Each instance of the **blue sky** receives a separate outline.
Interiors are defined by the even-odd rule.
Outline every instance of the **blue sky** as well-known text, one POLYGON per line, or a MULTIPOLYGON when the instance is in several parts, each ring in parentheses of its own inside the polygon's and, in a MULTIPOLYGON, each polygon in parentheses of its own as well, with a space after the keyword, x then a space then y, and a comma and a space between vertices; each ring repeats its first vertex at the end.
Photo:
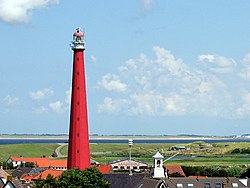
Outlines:
POLYGON ((69 46, 74 30, 79 26, 84 29, 86 38, 85 65, 86 69, 89 118, 89 134, 163 134, 167 135, 186 134, 225 135, 238 135, 249 133, 250 105, 250 2, 246 0, 235 1, 217 0, 204 1, 158 0, 132 0, 122 1, 108 0, 104 1, 90 0, 0 0, 1 53, 0 58, 0 118, 1 128, 0 133, 68 133, 72 62, 72 51, 69 46))

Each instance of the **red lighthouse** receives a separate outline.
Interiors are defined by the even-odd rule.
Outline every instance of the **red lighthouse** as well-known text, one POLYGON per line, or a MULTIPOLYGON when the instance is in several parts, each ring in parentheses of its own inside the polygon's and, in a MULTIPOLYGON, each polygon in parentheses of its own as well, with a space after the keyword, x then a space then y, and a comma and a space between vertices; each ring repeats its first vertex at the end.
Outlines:
POLYGON ((84 42, 84 34, 78 27, 76 31, 73 35, 72 48, 74 53, 73 62, 72 90, 71 102, 70 123, 69 141, 68 156, 68 166, 67 164, 68 169, 77 168, 81 170, 86 169, 84 168, 90 167, 90 155, 89 146, 88 123, 87 109, 86 90, 85 78, 84 63, 84 49, 85 51, 84 42))

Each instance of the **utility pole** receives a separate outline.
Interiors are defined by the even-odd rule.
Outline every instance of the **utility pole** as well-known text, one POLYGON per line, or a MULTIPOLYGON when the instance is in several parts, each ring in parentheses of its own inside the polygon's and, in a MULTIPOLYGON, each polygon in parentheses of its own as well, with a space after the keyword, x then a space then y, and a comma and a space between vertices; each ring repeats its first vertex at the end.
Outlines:
POLYGON ((129 167, 130 165, 129 171, 129 175, 132 175, 132 171, 131 160, 131 148, 133 144, 133 139, 128 139, 128 145, 130 149, 129 150, 129 167))

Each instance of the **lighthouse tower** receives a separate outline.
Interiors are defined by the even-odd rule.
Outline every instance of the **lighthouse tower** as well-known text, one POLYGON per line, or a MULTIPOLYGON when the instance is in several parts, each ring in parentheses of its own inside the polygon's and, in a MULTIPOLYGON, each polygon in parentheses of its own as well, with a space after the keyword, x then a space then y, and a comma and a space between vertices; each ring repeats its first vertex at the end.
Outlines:
POLYGON ((85 51, 84 42, 84 34, 78 27, 76 31, 73 35, 72 48, 74 53, 73 60, 73 65, 72 88, 71 104, 70 121, 69 143, 68 154, 68 161, 67 168, 69 169, 78 168, 82 170, 90 166, 90 155, 89 146, 88 123, 87 109, 86 92, 85 76, 84 65, 84 49, 85 51))

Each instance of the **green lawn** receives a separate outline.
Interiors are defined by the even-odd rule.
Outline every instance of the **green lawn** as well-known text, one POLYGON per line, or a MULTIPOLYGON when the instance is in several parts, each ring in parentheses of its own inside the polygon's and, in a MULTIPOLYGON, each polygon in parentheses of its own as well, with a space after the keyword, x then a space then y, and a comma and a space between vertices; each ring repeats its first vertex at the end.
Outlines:
MULTIPOLYGON (((195 165, 200 166, 204 165, 215 166, 237 166, 250 165, 250 155, 237 155, 227 154, 231 151, 236 148, 249 148, 249 143, 242 142, 230 143, 219 143, 209 144, 202 142, 197 142, 185 144, 177 144, 173 143, 161 144, 134 144, 132 147, 132 155, 133 159, 142 161, 151 165, 153 160, 152 156, 158 151, 162 153, 166 159, 171 156, 178 152, 180 156, 199 156, 193 158, 182 160, 170 160, 165 162, 165 164, 195 165), (172 151, 169 149, 173 146, 185 146, 190 148, 190 150, 184 151, 172 151)), ((129 149, 127 144, 90 144, 91 158, 101 163, 107 163, 115 160, 127 158, 129 157, 129 149)), ((61 151, 63 154, 67 154, 67 145, 61 151)))
MULTIPOLYGON (((151 165, 153 160, 152 156, 158 151, 164 155, 165 159, 173 155, 178 152, 180 156, 197 156, 195 157, 182 160, 170 160, 165 162, 165 164, 179 164, 188 166, 189 165, 195 165, 200 166, 204 165, 219 166, 237 166, 250 165, 250 154, 231 154, 231 151, 237 148, 249 148, 249 143, 242 142, 230 143, 218 143, 210 144, 202 142, 193 142, 195 143, 181 144, 174 143, 158 144, 134 144, 132 147, 132 158, 147 163, 151 165), (184 151, 173 151, 169 149, 173 146, 185 146, 191 149, 184 151)), ((18 144, 14 145, 0 145, 0 161, 4 161, 11 155, 29 157, 39 157, 43 155, 50 156, 55 150, 58 145, 56 144, 18 144)), ((90 144, 91 158, 101 163, 107 163, 115 160, 127 158, 129 157, 129 148, 127 144, 90 144)), ((68 149, 67 145, 61 149, 61 153, 67 155, 68 149)))
POLYGON ((44 155, 47 157, 52 155, 52 154, 58 146, 58 144, 11 144, 7 145, 0 145, 0 161, 6 161, 6 158, 7 160, 9 156, 15 156, 32 157, 40 157, 44 155))

